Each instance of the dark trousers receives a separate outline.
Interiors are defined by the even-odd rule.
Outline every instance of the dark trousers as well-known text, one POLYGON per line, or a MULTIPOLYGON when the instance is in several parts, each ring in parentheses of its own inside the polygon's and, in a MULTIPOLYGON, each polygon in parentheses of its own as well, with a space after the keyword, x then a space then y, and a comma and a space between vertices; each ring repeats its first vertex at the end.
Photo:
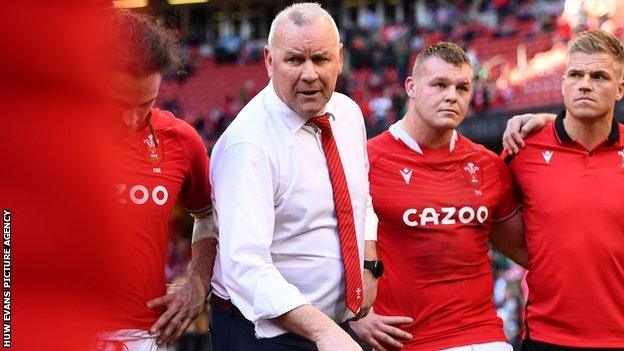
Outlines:
MULTIPOLYGON (((257 339, 255 336, 253 323, 236 313, 227 311, 213 303, 211 306, 211 314, 210 327, 213 351, 317 351, 316 345, 311 341, 292 333, 284 334, 273 338, 257 339)), ((340 326, 355 339, 359 341, 354 333, 347 323, 342 323, 340 326)), ((364 348, 364 350, 370 350, 370 348, 364 348)))
POLYGON ((524 339, 522 343, 522 351, 624 351, 624 349, 620 348, 579 348, 563 346, 546 343, 528 339, 524 339))

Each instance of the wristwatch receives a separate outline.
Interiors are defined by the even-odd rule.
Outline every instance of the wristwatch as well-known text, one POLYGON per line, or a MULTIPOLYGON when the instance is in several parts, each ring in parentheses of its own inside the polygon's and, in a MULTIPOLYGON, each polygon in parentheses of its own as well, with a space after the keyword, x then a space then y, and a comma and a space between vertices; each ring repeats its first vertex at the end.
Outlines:
POLYGON ((365 260, 364 263, 364 269, 365 269, 369 270, 372 274, 374 278, 379 278, 383 275, 384 269, 384 268, 383 264, 381 260, 373 260, 369 261, 365 260))

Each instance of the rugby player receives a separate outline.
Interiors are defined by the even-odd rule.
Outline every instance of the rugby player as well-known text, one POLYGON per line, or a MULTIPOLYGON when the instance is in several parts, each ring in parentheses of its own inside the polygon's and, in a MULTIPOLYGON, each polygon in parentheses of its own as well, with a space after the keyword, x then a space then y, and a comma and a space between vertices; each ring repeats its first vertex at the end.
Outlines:
POLYGON ((105 330, 97 336, 96 350, 113 350, 121 345, 130 351, 166 350, 165 343, 176 341, 201 310, 209 290, 215 253, 216 241, 212 238, 210 188, 207 176, 209 163, 206 149, 201 138, 192 127, 169 112, 154 107, 163 74, 178 63, 175 35, 151 17, 126 11, 115 11, 111 17, 111 45, 109 55, 112 98, 119 109, 110 113, 117 119, 119 134, 118 146, 120 158, 117 163, 120 178, 116 185, 119 202, 127 216, 125 240, 118 250, 125 250, 133 260, 121 263, 124 268, 119 280, 119 292, 110 305, 115 311, 105 330), (176 202, 187 208, 195 218, 191 266, 186 277, 167 289, 165 278, 165 248, 169 234, 168 219, 176 202))
POLYGON ((472 350, 512 350, 506 339, 492 299, 493 275, 488 254, 488 241, 523 267, 527 261, 520 215, 513 197, 511 177, 502 159, 482 146, 474 143, 455 130, 466 116, 472 91, 472 71, 469 58, 458 45, 447 42, 439 42, 424 49, 417 57, 410 77, 404 82, 409 101, 407 115, 383 133, 368 141, 370 190, 375 211, 379 218, 377 249, 385 268, 379 282, 377 299, 369 316, 351 324, 358 335, 379 350, 402 348, 409 350, 438 350, 462 347, 472 350))

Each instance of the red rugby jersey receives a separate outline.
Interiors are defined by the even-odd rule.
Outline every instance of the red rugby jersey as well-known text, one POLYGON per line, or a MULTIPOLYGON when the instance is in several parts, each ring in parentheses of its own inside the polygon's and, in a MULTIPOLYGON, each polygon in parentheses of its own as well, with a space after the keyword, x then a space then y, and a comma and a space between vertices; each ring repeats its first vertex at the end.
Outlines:
POLYGON ((449 145, 434 149, 422 147, 422 155, 387 131, 368 141, 370 189, 375 210, 379 218, 377 249, 386 271, 379 282, 377 299, 375 303, 376 312, 383 315, 401 315, 413 317, 414 323, 402 327, 413 335, 413 340, 407 342, 405 350, 434 350, 487 342, 506 341, 492 298, 493 288, 493 275, 488 254, 488 237, 494 221, 507 219, 517 211, 511 190, 511 178, 501 158, 458 134, 453 147, 449 145))
POLYGON ((571 139, 563 128, 563 114, 539 132, 526 139, 526 147, 511 159, 509 165, 522 202, 530 269, 527 278, 529 289, 526 326, 531 339, 548 343, 572 347, 609 348, 624 348, 624 146, 619 135, 624 131, 624 126, 614 123, 608 140, 590 152, 571 139))
POLYGON ((176 201, 189 210, 201 210, 210 206, 210 187, 208 179, 208 170, 209 162, 206 149, 201 138, 193 128, 185 122, 174 117, 170 112, 154 109, 151 112, 151 122, 154 130, 153 134, 149 127, 126 137, 121 143, 121 158, 118 163, 121 178, 116 185, 118 197, 124 212, 127 217, 125 241, 118 248, 131 254, 122 257, 133 257, 132 261, 122 264, 123 270, 119 279, 119 292, 112 304, 114 319, 106 329, 139 329, 148 330, 164 309, 150 309, 146 306, 147 302, 166 293, 165 269, 166 257, 165 247, 169 234, 169 217, 176 201), (158 143, 153 139, 155 134, 158 143))

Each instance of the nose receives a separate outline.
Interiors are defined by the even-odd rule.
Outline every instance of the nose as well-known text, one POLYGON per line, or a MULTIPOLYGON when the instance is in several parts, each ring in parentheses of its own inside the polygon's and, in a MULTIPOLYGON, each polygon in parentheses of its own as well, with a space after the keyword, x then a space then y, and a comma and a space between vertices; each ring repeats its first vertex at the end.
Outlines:
POLYGON ((306 82, 312 82, 318 79, 318 74, 316 70, 316 66, 314 64, 311 60, 306 60, 306 61, 303 66, 303 70, 300 78, 306 82))
POLYGON ((584 91, 584 92, 591 91, 592 87, 589 74, 585 74, 579 83, 579 90, 584 91))
POLYGON ((449 86, 447 89, 445 99, 448 102, 454 103, 457 102, 458 96, 457 91, 457 87, 453 86, 449 86))

